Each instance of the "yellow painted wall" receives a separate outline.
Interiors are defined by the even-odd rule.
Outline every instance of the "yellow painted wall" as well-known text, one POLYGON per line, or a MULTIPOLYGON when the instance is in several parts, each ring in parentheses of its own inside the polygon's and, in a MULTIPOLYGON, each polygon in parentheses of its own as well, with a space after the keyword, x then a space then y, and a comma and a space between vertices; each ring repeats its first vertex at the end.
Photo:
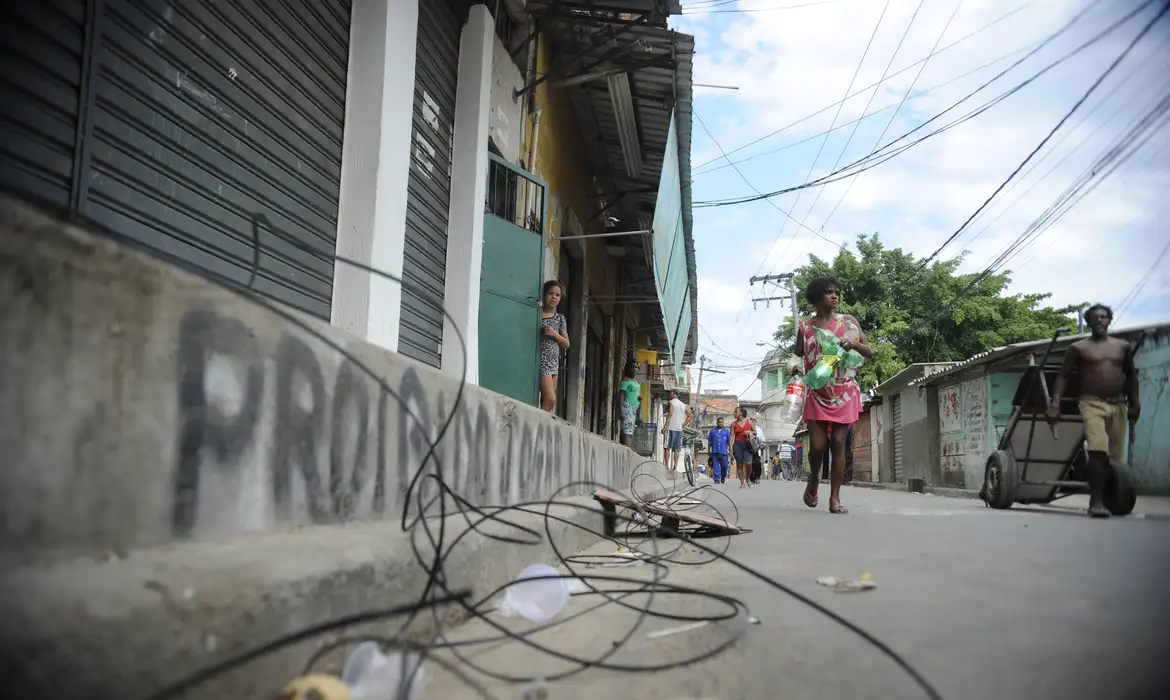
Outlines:
MULTIPOLYGON (((571 235, 562 204, 572 212, 585 234, 601 230, 602 221, 587 221, 602 204, 594 196, 592 165, 587 150, 589 145, 577 121, 570 96, 572 88, 550 88, 546 82, 535 89, 536 104, 540 110, 540 127, 534 162, 526 166, 548 184, 548 221, 546 242, 556 266, 560 266, 560 235, 571 235)), ((585 288, 591 297, 614 298, 620 283, 620 264, 607 256, 603 241, 587 241, 585 253, 585 288)), ((604 360, 611 370, 610 377, 598 377, 614 386, 620 381, 621 365, 624 359, 622 343, 610 337, 604 360)), ((545 34, 537 42, 536 74, 542 76, 552 73, 554 50, 545 34)), ((589 314, 601 312, 623 325, 631 307, 621 304, 589 302, 589 314)), ((522 151, 525 161, 530 153, 534 130, 531 115, 525 115, 522 151)), ((606 392, 606 404, 600 408, 608 418, 613 390, 606 392)))
MULTIPOLYGON (((545 83, 536 87, 536 102, 541 111, 539 138, 533 171, 548 183, 549 193, 548 244, 558 265, 560 248, 557 240, 562 234, 567 235, 567 225, 556 203, 563 202, 573 212, 583 228, 582 233, 597 231, 601 225, 598 221, 586 222, 597 210, 601 202, 591 197, 593 191, 591 167, 582 130, 578 125, 568 91, 576 88, 551 88, 545 83)), ((590 241, 587 246, 586 264, 590 293, 610 295, 616 293, 617 277, 616 268, 607 257, 603 243, 590 241)), ((537 75, 547 75, 552 69, 552 50, 546 37, 542 35, 537 52, 537 75)), ((533 134, 533 125, 529 116, 526 121, 523 151, 528 154, 533 134)), ((608 304, 603 310, 609 315, 614 312, 608 304)))

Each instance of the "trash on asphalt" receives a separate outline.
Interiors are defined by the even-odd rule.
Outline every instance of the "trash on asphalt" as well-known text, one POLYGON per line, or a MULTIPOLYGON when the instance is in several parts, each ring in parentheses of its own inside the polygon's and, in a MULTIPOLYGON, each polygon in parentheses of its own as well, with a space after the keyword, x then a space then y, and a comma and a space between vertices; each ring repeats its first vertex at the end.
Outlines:
POLYGON ((875 589, 877 585, 872 579, 872 574, 866 573, 855 579, 850 579, 834 576, 827 576, 816 579, 816 584, 834 589, 837 592, 856 592, 875 589))
POLYGON ((526 687, 521 700, 547 700, 549 696, 548 686, 544 679, 538 678, 526 687))
POLYGON ((693 623, 655 631, 646 634, 646 639, 656 639, 675 635, 699 629, 708 625, 710 621, 699 621, 693 623))
POLYGON ((644 553, 632 550, 625 547, 619 547, 615 553, 616 556, 632 558, 638 559, 646 556, 644 553))
POLYGON ((557 615, 564 609, 570 595, 568 583, 555 568, 544 564, 534 564, 525 568, 517 578, 516 582, 507 587, 504 598, 499 607, 500 612, 507 617, 519 616, 531 622, 547 622, 557 615))
POLYGON ((340 678, 326 674, 312 674, 305 676, 298 677, 285 686, 280 697, 295 700, 307 700, 311 698, 323 700, 351 700, 352 696, 347 686, 340 678))
POLYGON ((762 624, 762 620, 757 616, 753 615, 749 615, 747 618, 748 623, 754 625, 758 625, 762 624))
POLYGON ((377 643, 370 641, 357 645, 347 656, 341 678, 349 691, 350 700, 413 700, 420 696, 425 679, 425 669, 422 665, 422 658, 419 654, 394 652, 384 654, 377 643))

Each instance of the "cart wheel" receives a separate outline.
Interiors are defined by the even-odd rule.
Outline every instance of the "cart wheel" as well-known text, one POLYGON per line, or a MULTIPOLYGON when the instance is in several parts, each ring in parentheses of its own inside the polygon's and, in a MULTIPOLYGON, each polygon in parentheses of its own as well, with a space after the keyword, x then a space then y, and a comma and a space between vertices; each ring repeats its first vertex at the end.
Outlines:
POLYGON ((1136 493, 1129 473, 1126 467, 1114 462, 1111 466, 1110 475, 1104 496, 1104 504, 1111 514, 1117 516, 1131 515, 1136 505, 1136 493))
POLYGON ((984 492, 986 504, 997 509, 1010 509, 1015 502, 1019 479, 1016 462, 1013 455, 1005 450, 997 450, 989 456, 985 472, 984 492))

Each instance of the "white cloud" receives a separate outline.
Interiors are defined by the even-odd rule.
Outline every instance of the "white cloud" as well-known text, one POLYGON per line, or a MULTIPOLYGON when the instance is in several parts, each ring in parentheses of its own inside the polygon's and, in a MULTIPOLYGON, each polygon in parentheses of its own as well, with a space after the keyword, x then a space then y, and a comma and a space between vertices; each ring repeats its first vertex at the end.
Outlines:
MULTIPOLYGON (((981 205, 1070 108, 1152 14, 1148 13, 984 113, 853 179, 774 198, 773 203, 833 241, 851 244, 857 234, 879 232, 885 242, 924 257, 934 251, 981 205)), ((739 91, 698 91, 694 108, 728 152, 842 99, 885 2, 847 0, 790 11, 697 15, 679 22, 679 29, 698 34, 695 81, 739 86, 739 91)), ((1161 224, 1170 208, 1163 194, 1170 183, 1165 130, 1028 248, 1009 261, 1015 292, 1050 292, 1055 305, 1091 300, 1118 305, 1148 269, 1169 236, 1161 224)), ((1152 49, 1152 37, 1128 58, 987 210, 941 254, 947 258, 967 249, 964 271, 982 270, 1114 143, 1138 114, 1164 94, 1169 61, 1152 49)), ((699 347, 710 356, 761 357, 766 349, 757 347, 789 313, 785 307, 751 309, 747 279, 754 274, 785 271, 808 261, 809 254, 832 258, 835 246, 792 222, 765 201, 696 211, 695 234, 700 266, 700 323, 716 337, 719 349, 702 333, 699 347)), ((916 127, 1009 65, 1008 59, 928 93, 918 94, 1000 57, 1036 44, 1088 5, 1088 0, 1043 0, 931 59, 882 140, 884 144, 916 127)), ((743 173, 760 191, 772 191, 828 173, 835 161, 845 164, 868 155, 895 110, 888 109, 853 126, 798 144, 828 128, 838 108, 833 108, 733 155, 743 173)), ((1072 29, 1000 81, 918 133, 922 136, 1011 88, 1138 5, 1101 2, 1072 29)), ((919 1, 893 0, 853 85, 853 92, 879 80, 919 1)), ((892 65, 895 72, 929 54, 958 0, 925 0, 892 65)), ((947 45, 1023 4, 1017 0, 964 0, 940 43, 947 45)), ((899 103, 919 71, 916 66, 844 103, 837 125, 859 117, 872 97, 868 112, 899 103)), ((1156 271, 1125 315, 1123 325, 1170 318, 1170 275, 1156 271)), ((735 170, 725 167, 695 178, 695 201, 741 197, 753 193, 735 170)), ((695 166, 720 153, 698 126, 694 131, 695 166)), ((738 392, 756 372, 745 368, 722 382, 738 392)), ((750 0, 720 9, 776 7, 776 0, 750 0)), ((699 173, 726 164, 719 160, 699 173)))

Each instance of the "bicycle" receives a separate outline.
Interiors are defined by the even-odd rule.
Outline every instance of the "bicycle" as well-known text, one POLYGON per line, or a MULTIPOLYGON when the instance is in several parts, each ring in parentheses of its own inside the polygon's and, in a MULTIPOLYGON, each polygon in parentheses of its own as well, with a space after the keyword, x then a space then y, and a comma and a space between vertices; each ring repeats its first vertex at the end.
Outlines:
POLYGON ((695 470, 693 464, 693 454, 697 453, 697 448, 701 443, 701 437, 698 431, 688 428, 684 428, 684 453, 683 457, 684 467, 684 472, 689 485, 695 487, 695 470))

